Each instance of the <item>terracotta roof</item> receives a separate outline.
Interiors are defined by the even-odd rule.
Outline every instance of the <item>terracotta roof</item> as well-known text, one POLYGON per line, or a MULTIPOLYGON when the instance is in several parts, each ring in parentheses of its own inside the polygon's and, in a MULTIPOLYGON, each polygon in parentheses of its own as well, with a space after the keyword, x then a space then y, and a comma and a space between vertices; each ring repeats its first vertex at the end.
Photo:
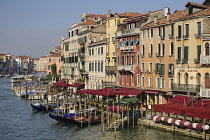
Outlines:
POLYGON ((56 46, 58 47, 54 47, 54 49, 61 49, 61 46, 56 46))
POLYGON ((187 7, 190 5, 197 7, 206 8, 208 7, 206 6, 195 3, 191 2, 189 2, 184 6, 187 7))
POLYGON ((48 56, 49 57, 61 57, 61 53, 59 52, 55 53, 54 53, 48 56))
POLYGON ((103 15, 95 14, 86 14, 86 17, 96 18, 100 17, 106 19, 107 17, 107 15, 103 15))
POLYGON ((47 58, 47 56, 42 56, 39 58, 47 58))
POLYGON ((136 13, 130 12, 126 12, 122 14, 119 14, 120 17, 136 17, 141 15, 141 13, 136 13))
POLYGON ((86 21, 79 24, 80 25, 96 25, 95 21, 93 20, 86 20, 86 21))

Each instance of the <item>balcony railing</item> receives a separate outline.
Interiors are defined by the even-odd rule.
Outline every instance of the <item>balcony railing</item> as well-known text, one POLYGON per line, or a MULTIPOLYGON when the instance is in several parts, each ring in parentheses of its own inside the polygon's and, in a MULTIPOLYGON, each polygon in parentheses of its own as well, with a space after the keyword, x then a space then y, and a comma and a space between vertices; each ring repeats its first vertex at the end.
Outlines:
POLYGON ((135 48, 132 46, 123 46, 125 47, 120 47, 120 50, 133 50, 135 48))
POLYGON ((200 92, 200 89, 201 85, 188 84, 184 84, 172 83, 171 88, 173 90, 179 91, 190 92, 200 92))
POLYGON ((136 35, 134 34, 138 35, 140 32, 141 31, 137 28, 133 28, 135 29, 128 29, 121 31, 117 31, 116 36, 130 35, 136 35))
POLYGON ((116 86, 116 82, 104 81, 102 83, 103 87, 112 87, 116 86))
POLYGON ((122 70, 129 71, 133 71, 134 70, 134 66, 132 65, 118 65, 117 68, 117 70, 122 71, 122 70))
POLYGON ((169 34, 169 39, 173 39, 174 37, 174 35, 173 34, 169 34))
POLYGON ((190 39, 189 38, 189 35, 185 35, 182 37, 186 40, 190 39))
POLYGON ((194 63, 197 64, 195 63, 200 63, 200 58, 194 58, 194 63))
POLYGON ((209 65, 210 63, 210 55, 206 56, 200 56, 200 64, 202 64, 209 65))
POLYGON ((112 74, 116 73, 116 67, 114 66, 105 66, 105 70, 107 74, 112 74))
POLYGON ((201 88, 200 92, 200 96, 203 97, 209 98, 210 96, 210 88, 201 88))
POLYGON ((181 36, 176 36, 176 40, 179 41, 181 40, 181 36))
POLYGON ((196 40, 197 39, 201 38, 201 33, 196 33, 195 36, 196 40))

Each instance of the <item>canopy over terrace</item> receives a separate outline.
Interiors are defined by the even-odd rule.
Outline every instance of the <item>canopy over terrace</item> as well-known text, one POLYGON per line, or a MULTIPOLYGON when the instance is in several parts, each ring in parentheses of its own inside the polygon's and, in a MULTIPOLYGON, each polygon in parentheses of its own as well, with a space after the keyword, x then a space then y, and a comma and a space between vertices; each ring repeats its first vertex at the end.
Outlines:
POLYGON ((53 83, 54 86, 61 87, 68 87, 70 85, 67 83, 67 79, 61 79, 61 80, 55 83, 53 83))
POLYGON ((189 99, 188 102, 184 102, 181 100, 177 100, 180 99, 185 99, 189 98, 188 96, 182 97, 181 98, 179 94, 179 97, 174 97, 175 99, 172 98, 171 100, 173 101, 172 103, 156 105, 153 105, 153 107, 156 111, 168 113, 181 114, 185 114, 187 116, 191 116, 199 118, 203 118, 210 119, 210 100, 206 100, 202 99, 199 100, 194 102, 192 106, 192 102, 189 102, 193 99, 189 99))
POLYGON ((117 91, 114 90, 116 89, 110 88, 104 88, 100 90, 84 89, 86 90, 77 90, 77 93, 84 94, 84 93, 89 94, 103 96, 109 96, 122 95, 130 97, 135 97, 143 92, 144 90, 133 89, 129 88, 122 88, 117 91))
POLYGON ((73 83, 75 84, 69 84, 69 87, 77 87, 84 86, 86 84, 77 83, 73 83))

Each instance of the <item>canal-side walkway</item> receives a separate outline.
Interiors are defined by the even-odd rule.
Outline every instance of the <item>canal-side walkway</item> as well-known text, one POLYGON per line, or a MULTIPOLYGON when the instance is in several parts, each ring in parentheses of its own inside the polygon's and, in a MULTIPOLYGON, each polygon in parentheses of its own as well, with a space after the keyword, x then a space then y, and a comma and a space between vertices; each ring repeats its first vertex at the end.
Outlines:
POLYGON ((160 124, 162 123, 156 123, 154 120, 140 119, 138 121, 139 126, 140 125, 142 125, 149 128, 153 128, 165 131, 171 132, 173 134, 178 134, 185 135, 191 137, 203 139, 208 140, 210 140, 210 134, 207 134, 203 132, 200 132, 189 129, 185 129, 179 128, 175 126, 171 126, 160 124))

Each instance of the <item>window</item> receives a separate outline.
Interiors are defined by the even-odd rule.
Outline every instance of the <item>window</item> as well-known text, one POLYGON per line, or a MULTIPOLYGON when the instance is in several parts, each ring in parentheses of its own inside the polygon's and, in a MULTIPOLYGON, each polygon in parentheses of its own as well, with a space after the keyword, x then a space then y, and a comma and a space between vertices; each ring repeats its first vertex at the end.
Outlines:
POLYGON ((129 59, 129 54, 126 54, 126 65, 129 65, 130 64, 129 59))
POLYGON ((150 56, 152 56, 153 52, 153 45, 151 43, 150 48, 150 56))
POLYGON ((142 46, 142 50, 141 48, 142 56, 144 56, 144 52, 145 48, 143 44, 142 46))
POLYGON ((124 54, 122 54, 122 65, 126 64, 124 62, 124 54))
POLYGON ((101 47, 101 54, 103 54, 103 47, 101 47))
POLYGON ((97 72, 97 61, 95 61, 95 72, 97 72))
POLYGON ((162 56, 164 56, 165 46, 164 42, 162 45, 161 57, 162 56))
POLYGON ((153 28, 151 28, 150 33, 151 37, 153 37, 153 28))
POLYGON ((140 75, 138 73, 137 78, 137 85, 140 86, 140 75))
POLYGON ((126 75, 126 85, 128 85, 129 81, 129 75, 126 75))
POLYGON ((158 73, 159 73, 160 69, 160 63, 156 63, 156 67, 155 72, 158 73))
POLYGON ((124 85, 124 75, 121 75, 122 79, 122 85, 124 85))
POLYGON ((174 74, 174 65, 175 64, 171 63, 169 64, 168 65, 168 76, 173 76, 174 74))
POLYGON ((141 82, 142 85, 140 86, 144 86, 144 77, 142 77, 142 84, 141 82))
POLYGON ((177 57, 178 61, 181 61, 181 47, 178 47, 178 56, 177 57))
POLYGON ((100 72, 100 61, 98 61, 98 72, 100 72))
POLYGON ((91 71, 91 62, 89 62, 89 71, 91 71))
POLYGON ((170 29, 171 33, 170 31, 171 35, 169 36, 173 37, 174 35, 174 24, 171 25, 171 31, 170 29))
POLYGON ((188 46, 185 46, 184 49, 184 61, 188 61, 188 46))
POLYGON ((150 76, 149 81, 149 87, 152 87, 152 78, 150 76))
POLYGON ((140 39, 140 38, 138 37, 135 43, 138 47, 140 39))
POLYGON ((144 64, 143 62, 142 65, 141 71, 144 72, 145 71, 144 64))
POLYGON ((147 38, 151 37, 150 36, 149 29, 147 29, 147 38))
POLYGON ((205 56, 209 56, 210 54, 210 50, 209 43, 207 41, 205 44, 205 56))
POLYGON ((161 34, 161 29, 162 28, 158 27, 158 36, 161 36, 162 32, 161 34))
POLYGON ((98 49, 98 55, 100 55, 100 46, 98 49))
POLYGON ((201 22, 197 22, 198 34, 198 36, 201 36, 201 22))
POLYGON ((179 25, 178 28, 178 38, 180 39, 182 34, 181 33, 181 25, 179 25))
POLYGON ((174 52, 174 44, 175 43, 171 42, 170 49, 170 56, 173 56, 174 52))
POLYGON ((91 56, 91 49, 89 49, 89 56, 91 56))
POLYGON ((197 45, 197 60, 200 61, 201 49, 201 45, 197 45))
POLYGON ((164 78, 161 78, 161 88, 163 88, 165 87, 164 84, 165 86, 164 82, 164 78))
POLYGON ((132 38, 130 42, 129 41, 130 46, 133 46, 133 43, 134 39, 132 38))
POLYGON ((92 55, 94 55, 94 49, 92 49, 92 55))
POLYGON ((137 65, 140 65, 140 54, 138 52, 137 57, 137 65))
POLYGON ((101 61, 101 72, 103 72, 103 61, 101 61))
POLYGON ((161 44, 159 42, 157 50, 157 57, 159 57, 161 52, 161 44))
POLYGON ((173 83, 173 79, 170 79, 169 84, 169 88, 172 89, 173 85, 172 87, 173 83))
POLYGON ((152 72, 152 63, 150 63, 149 68, 149 72, 152 72))
POLYGON ((185 24, 185 30, 186 34, 185 32, 185 38, 189 38, 189 24, 185 24))
POLYGON ((157 78, 156 81, 156 87, 159 88, 160 88, 160 78, 157 78))
POLYGON ((132 73, 131 77, 132 75, 132 86, 134 83, 134 75, 132 73))
POLYGON ((134 65, 134 53, 132 53, 131 60, 131 65, 134 65))
POLYGON ((160 75, 164 75, 164 64, 160 64, 160 69, 159 73, 160 75))
POLYGON ((51 62, 51 58, 49 58, 49 62, 51 62))

